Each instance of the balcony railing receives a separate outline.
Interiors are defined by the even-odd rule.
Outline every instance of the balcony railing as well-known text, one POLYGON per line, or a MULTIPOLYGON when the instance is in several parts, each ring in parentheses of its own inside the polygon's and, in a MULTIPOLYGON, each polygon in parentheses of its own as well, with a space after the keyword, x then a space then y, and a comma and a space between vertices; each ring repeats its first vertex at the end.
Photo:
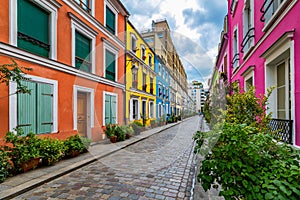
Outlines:
POLYGON ((260 18, 261 21, 264 22, 265 22, 266 18, 265 20, 265 15, 266 15, 268 11, 271 7, 273 4, 273 0, 265 0, 261 8, 260 9, 261 14, 262 12, 262 16, 260 18))
POLYGON ((236 53, 233 58, 231 63, 233 66, 233 68, 236 68, 238 65, 239 57, 239 53, 236 53))
POLYGON ((252 40, 250 39, 254 38, 255 34, 254 36, 254 29, 255 31, 254 27, 253 27, 249 29, 246 34, 241 44, 242 50, 241 48, 241 52, 245 53, 244 52, 244 48, 247 51, 250 47, 252 40))
POLYGON ((290 144, 292 144, 292 136, 293 124, 293 120, 274 119, 273 119, 272 118, 269 124, 271 131, 274 131, 275 140, 276 139, 280 141, 283 142, 290 144))

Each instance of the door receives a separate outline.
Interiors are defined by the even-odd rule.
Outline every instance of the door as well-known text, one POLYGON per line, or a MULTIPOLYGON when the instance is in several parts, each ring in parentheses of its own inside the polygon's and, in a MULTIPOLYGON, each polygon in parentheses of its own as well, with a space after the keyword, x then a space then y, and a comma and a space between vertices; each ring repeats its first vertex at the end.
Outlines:
POLYGON ((87 95, 86 93, 78 92, 77 97, 77 125, 78 133, 82 136, 87 137, 87 95))

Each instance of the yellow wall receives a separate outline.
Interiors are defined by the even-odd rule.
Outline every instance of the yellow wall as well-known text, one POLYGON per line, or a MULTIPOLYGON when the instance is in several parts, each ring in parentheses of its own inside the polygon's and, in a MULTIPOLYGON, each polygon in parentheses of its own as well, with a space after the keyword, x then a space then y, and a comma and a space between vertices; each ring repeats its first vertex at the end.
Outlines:
MULTIPOLYGON (((138 98, 140 105, 142 105, 142 99, 146 99, 146 107, 147 125, 150 125, 150 120, 155 119, 156 113, 155 114, 156 108, 156 76, 154 70, 154 53, 140 35, 130 22, 127 23, 126 41, 127 39, 126 47, 127 51, 126 56, 126 118, 129 123, 130 121, 130 102, 131 94, 138 98), (137 90, 133 90, 132 87, 133 78, 132 77, 132 70, 133 62, 138 68, 137 74, 138 80, 138 85, 137 90), (134 34, 136 38, 136 46, 138 50, 135 52, 132 51, 131 46, 131 42, 132 34, 134 34), (147 70, 146 83, 147 85, 146 92, 142 91, 143 87, 143 68, 147 70), (153 101, 154 105, 153 118, 149 119, 149 101, 153 101), (150 94, 150 72, 153 76, 153 94, 150 94), (142 53, 141 48, 142 44, 146 49, 145 53, 146 57, 145 62, 142 58, 142 53), (150 53, 152 56, 152 66, 149 66, 149 61, 148 56, 150 53)), ((139 113, 142 113, 142 106, 140 106, 139 113)), ((142 122, 142 119, 139 120, 142 122)))

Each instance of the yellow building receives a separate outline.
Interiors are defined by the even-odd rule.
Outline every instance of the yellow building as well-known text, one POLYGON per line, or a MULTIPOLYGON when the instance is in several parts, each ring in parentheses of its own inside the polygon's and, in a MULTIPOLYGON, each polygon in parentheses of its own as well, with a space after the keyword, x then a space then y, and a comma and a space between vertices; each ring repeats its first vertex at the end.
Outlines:
POLYGON ((156 75, 154 71, 154 53, 153 51, 144 40, 137 30, 134 27, 131 22, 128 21, 126 27, 127 25, 126 37, 127 41, 126 46, 126 109, 126 121, 130 123, 137 120, 146 125, 150 125, 150 120, 155 120, 156 90, 156 75))

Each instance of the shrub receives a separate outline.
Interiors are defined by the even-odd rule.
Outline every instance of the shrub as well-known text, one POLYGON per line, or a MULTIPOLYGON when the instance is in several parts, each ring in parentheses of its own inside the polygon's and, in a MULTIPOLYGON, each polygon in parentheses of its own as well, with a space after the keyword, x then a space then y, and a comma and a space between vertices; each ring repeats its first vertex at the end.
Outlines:
POLYGON ((82 140, 82 137, 78 136, 80 135, 78 134, 71 136, 64 141, 64 145, 66 146, 66 150, 65 153, 66 155, 70 155, 71 151, 80 151, 78 152, 82 153, 87 151, 87 145, 86 147, 82 140))
POLYGON ((66 150, 66 145, 65 147, 64 142, 57 139, 46 138, 41 140, 40 151, 40 152, 42 159, 43 164, 48 165, 52 165, 57 162, 63 157, 66 150))
POLYGON ((202 163, 198 177, 204 189, 217 188, 221 185, 221 190, 220 194, 227 199, 298 199, 300 195, 300 187, 299 183, 300 177, 300 167, 299 163, 300 157, 300 152, 289 145, 283 144, 279 144, 272 138, 272 133, 268 131, 268 124, 270 116, 265 114, 267 99, 271 92, 269 90, 267 96, 256 97, 253 88, 247 92, 240 93, 236 90, 232 96, 228 96, 228 101, 225 119, 225 122, 216 124, 211 132, 198 132, 193 136, 197 143, 195 150, 197 152, 204 153, 205 159, 202 163))
POLYGON ((4 151, 1 147, 0 149, 0 183, 1 183, 6 179, 9 174, 9 166, 10 166, 8 162, 8 157, 6 151, 4 151))
POLYGON ((106 127, 105 131, 107 138, 109 138, 115 135, 115 133, 116 125, 110 124, 109 123, 106 127))
POLYGON ((26 162, 30 161, 35 158, 39 158, 41 156, 40 153, 40 147, 41 139, 37 138, 35 134, 31 132, 24 136, 22 129, 18 128, 20 129, 16 129, 16 134, 12 132, 7 132, 6 136, 5 137, 5 142, 9 144, 9 143, 13 145, 11 146, 7 145, 4 147, 7 152, 7 153, 11 160, 14 164, 15 169, 19 172, 22 171, 22 164, 26 162))
POLYGON ((117 137, 117 141, 124 141, 126 138, 126 133, 124 129, 119 126, 116 126, 115 130, 115 134, 117 137))

